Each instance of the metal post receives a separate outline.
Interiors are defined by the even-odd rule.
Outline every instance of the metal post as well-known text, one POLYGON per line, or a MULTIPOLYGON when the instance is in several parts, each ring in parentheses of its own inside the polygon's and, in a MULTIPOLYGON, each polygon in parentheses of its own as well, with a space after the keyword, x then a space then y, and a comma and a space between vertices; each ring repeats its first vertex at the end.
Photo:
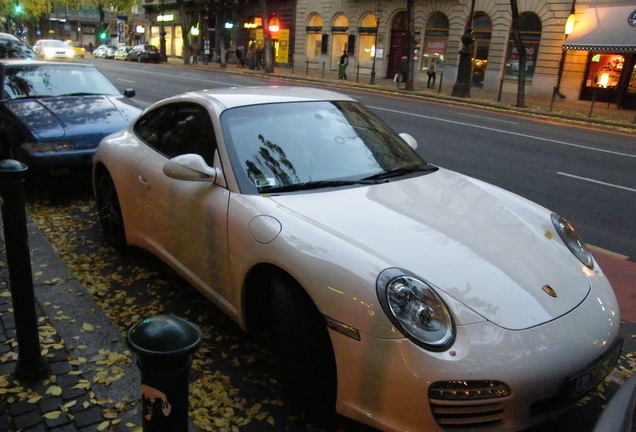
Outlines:
POLYGON ((185 319, 171 315, 160 315, 143 320, 129 328, 126 341, 128 345, 137 355, 137 364, 141 372, 143 432, 188 432, 189 371, 192 361, 192 354, 201 343, 202 335, 199 328, 185 319))
POLYGON ((0 201, 2 205, 7 262, 9 270, 11 294, 15 320, 19 356, 15 372, 18 378, 26 381, 30 381, 48 376, 49 372, 48 365, 42 357, 37 322, 31 265, 26 218, 24 191, 25 173, 28 168, 23 164, 14 160, 2 160, 0 164, 0 201))
POLYGON ((452 96, 461 97, 470 97, 470 82, 472 67, 472 52, 471 47, 474 42, 473 31, 473 19, 475 4, 475 0, 472 0, 469 19, 469 23, 464 34, 461 39, 463 45, 461 50, 459 51, 460 57, 458 67, 458 71, 457 80, 452 91, 452 96))

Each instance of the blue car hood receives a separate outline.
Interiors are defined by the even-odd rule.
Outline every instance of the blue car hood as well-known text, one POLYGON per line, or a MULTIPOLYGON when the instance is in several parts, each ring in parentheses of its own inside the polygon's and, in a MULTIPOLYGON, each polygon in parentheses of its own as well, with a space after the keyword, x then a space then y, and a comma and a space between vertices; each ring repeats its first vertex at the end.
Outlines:
POLYGON ((32 135, 37 140, 52 140, 63 139, 71 141, 77 149, 97 147, 102 138, 121 129, 140 114, 142 110, 131 101, 126 98, 100 95, 89 95, 87 96, 71 96, 18 100, 7 102, 6 106, 32 135))

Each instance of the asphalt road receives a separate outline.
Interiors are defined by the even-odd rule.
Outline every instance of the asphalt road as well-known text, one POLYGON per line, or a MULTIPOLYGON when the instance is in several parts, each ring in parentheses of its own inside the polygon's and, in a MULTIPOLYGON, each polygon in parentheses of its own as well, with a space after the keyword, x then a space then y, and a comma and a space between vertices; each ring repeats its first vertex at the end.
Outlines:
MULTIPOLYGON (((631 134, 589 128, 585 125, 578 125, 468 107, 461 107, 437 102, 416 100, 398 95, 380 95, 373 92, 340 88, 372 108, 398 132, 408 132, 418 140, 420 153, 429 161, 502 187, 538 203, 571 220, 589 244, 629 257, 632 261, 636 259, 636 226, 633 222, 636 211, 636 138, 631 134)), ((95 64, 120 88, 133 87, 137 92, 136 101, 144 106, 178 93, 205 88, 252 85, 290 85, 278 78, 245 76, 173 66, 99 60, 86 60, 95 64)))

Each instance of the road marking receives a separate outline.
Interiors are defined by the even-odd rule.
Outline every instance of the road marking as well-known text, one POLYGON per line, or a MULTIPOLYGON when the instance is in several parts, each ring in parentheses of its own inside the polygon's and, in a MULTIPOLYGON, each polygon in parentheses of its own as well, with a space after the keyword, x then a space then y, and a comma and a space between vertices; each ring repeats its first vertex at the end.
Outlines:
POLYGON ((513 135, 531 139, 553 143, 573 147, 627 157, 636 158, 636 154, 630 154, 586 146, 562 141, 539 137, 531 135, 515 132, 489 127, 483 126, 436 117, 389 109, 374 106, 369 108, 381 111, 385 111, 422 118, 465 126, 487 130, 505 134, 513 135))
POLYGON ((135 83, 136 82, 135 80, 131 80, 119 78, 115 79, 118 81, 119 81, 131 83, 135 83))
POLYGON ((511 124, 515 124, 516 125, 520 123, 518 122, 510 121, 492 118, 491 117, 475 115, 466 113, 459 113, 459 115, 481 119, 489 120, 489 121, 505 123, 511 124))
POLYGON ((636 189, 618 185, 600 181, 588 178, 575 175, 562 172, 557 172, 557 174, 564 176, 573 178, 585 181, 615 188, 620 189, 626 190, 632 192, 636 192, 636 189))
POLYGON ((587 247, 592 251, 600 252, 613 257, 620 259, 627 260, 629 257, 625 255, 615 252, 596 246, 590 244, 586 244, 587 247))

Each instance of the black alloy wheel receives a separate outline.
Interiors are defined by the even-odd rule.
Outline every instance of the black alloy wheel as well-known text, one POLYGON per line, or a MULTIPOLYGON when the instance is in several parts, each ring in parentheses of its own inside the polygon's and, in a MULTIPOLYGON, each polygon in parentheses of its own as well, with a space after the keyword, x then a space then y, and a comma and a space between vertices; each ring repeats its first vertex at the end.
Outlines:
POLYGON ((116 189, 111 177, 105 169, 101 169, 98 175, 96 186, 96 197, 99 221, 106 241, 117 249, 121 250, 126 247, 126 243, 124 223, 120 205, 116 189))

